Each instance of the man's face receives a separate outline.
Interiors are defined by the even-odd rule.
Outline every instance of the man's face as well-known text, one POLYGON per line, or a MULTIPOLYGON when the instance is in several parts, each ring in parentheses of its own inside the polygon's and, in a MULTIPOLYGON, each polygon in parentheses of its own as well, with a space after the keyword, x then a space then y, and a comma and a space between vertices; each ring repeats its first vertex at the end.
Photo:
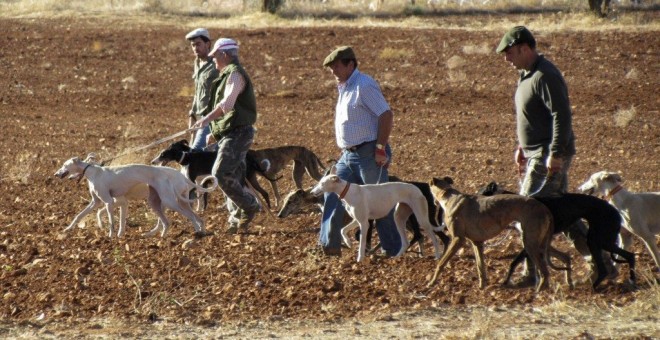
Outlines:
POLYGON ((352 73, 354 69, 354 62, 349 62, 348 65, 344 65, 340 60, 336 60, 328 66, 332 73, 335 77, 338 83, 342 83, 346 82, 352 73))
POLYGON ((197 58, 204 59, 205 59, 208 54, 210 51, 210 40, 209 42, 205 42, 201 37, 197 37, 190 41, 190 45, 194 54, 195 54, 197 58))
POLYGON ((213 60, 215 64, 216 68, 216 69, 221 70, 226 66, 229 64, 230 59, 226 52, 217 49, 213 55, 213 60))
POLYGON ((515 45, 510 47, 505 50, 505 60, 517 69, 519 70, 524 69, 525 65, 525 61, 524 54, 522 50, 523 45, 515 45))

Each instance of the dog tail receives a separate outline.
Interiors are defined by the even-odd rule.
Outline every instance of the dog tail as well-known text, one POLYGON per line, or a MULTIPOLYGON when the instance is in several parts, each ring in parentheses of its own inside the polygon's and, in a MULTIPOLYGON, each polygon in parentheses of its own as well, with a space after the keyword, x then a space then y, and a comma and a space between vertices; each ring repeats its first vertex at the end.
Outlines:
POLYGON ((323 171, 326 171, 327 168, 326 167, 322 162, 319 157, 315 154, 313 154, 314 160, 323 171))
POLYGON ((218 181, 216 177, 212 175, 206 176, 208 177, 203 178, 200 185, 196 184, 195 185, 195 189, 202 193, 206 193, 210 192, 214 190, 218 187, 218 181), (212 185, 209 187, 204 187, 204 183, 209 180, 212 181, 212 185))

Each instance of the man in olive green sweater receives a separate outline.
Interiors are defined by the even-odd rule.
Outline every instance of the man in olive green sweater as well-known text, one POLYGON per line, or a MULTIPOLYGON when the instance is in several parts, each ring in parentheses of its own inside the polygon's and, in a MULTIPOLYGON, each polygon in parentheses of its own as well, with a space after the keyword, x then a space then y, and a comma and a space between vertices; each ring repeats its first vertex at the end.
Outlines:
POLYGON ((247 231, 248 226, 261 208, 255 196, 243 186, 246 169, 245 157, 253 141, 255 131, 253 127, 257 117, 256 100, 251 80, 246 72, 239 62, 238 55, 238 46, 235 40, 224 38, 219 38, 208 56, 213 56, 216 67, 219 71, 219 77, 213 82, 212 91, 213 97, 211 101, 213 107, 209 114, 196 122, 193 127, 202 128, 210 124, 213 137, 218 143, 218 154, 213 167, 213 174, 217 177, 219 184, 225 195, 229 212, 229 224, 228 233, 236 233, 240 229, 247 231))
MULTIPOLYGON (((572 116, 567 85, 559 69, 536 50, 536 40, 530 31, 524 26, 516 26, 508 31, 502 38, 496 52, 505 54, 505 60, 520 72, 514 99, 516 112, 518 144, 514 157, 519 173, 522 177, 520 195, 541 197, 566 193, 568 188, 568 174, 575 152, 575 139, 572 127, 572 116)), ((585 257, 591 256, 585 237, 587 229, 584 223, 578 222, 570 227, 566 234, 574 243, 577 250, 585 257)), ((521 286, 534 284, 532 264, 527 260, 526 277, 520 282, 521 286)), ((614 269, 608 260, 609 271, 614 274, 614 269)))

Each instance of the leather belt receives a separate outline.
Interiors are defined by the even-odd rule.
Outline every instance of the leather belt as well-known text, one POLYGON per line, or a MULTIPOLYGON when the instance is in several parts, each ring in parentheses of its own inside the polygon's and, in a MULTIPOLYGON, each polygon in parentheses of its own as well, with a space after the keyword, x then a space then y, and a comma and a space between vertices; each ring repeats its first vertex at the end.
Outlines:
POLYGON ((360 148, 365 145, 370 143, 374 143, 376 141, 374 140, 372 141, 370 141, 364 142, 360 144, 349 147, 343 149, 349 152, 355 152, 360 148))

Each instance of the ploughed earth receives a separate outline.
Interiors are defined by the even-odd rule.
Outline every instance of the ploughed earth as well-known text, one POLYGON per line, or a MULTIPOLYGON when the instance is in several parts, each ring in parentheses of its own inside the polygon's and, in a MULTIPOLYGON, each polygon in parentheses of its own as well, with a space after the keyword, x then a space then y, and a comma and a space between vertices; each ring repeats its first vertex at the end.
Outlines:
MULTIPOLYGON (((505 232, 486 244, 487 287, 479 290, 474 256, 469 246, 452 259, 432 288, 425 288, 436 265, 430 240, 425 240, 423 257, 412 251, 399 258, 386 258, 377 252, 361 263, 356 262, 357 249, 343 249, 341 257, 325 257, 317 244, 320 214, 315 207, 283 219, 261 212, 246 234, 228 235, 223 195, 219 191, 210 194, 209 207, 200 214, 212 235, 195 241, 191 223, 179 214, 167 212, 173 225, 164 237, 144 238, 157 220, 143 201, 130 203, 127 231, 122 238, 110 237, 96 225, 95 212, 67 234, 62 231, 90 200, 87 183, 58 179, 52 175, 67 159, 95 152, 104 160, 186 129, 192 90, 192 52, 183 37, 192 27, 98 19, 2 19, 0 115, 2 119, 0 226, 0 315, 4 324, 17 323, 37 329, 48 323, 67 326, 94 320, 122 320, 130 324, 163 323, 210 326, 227 323, 276 322, 324 322, 346 320, 391 320, 402 312, 421 313, 431 318, 477 306, 498 313, 512 308, 533 313, 534 308, 560 303, 594 305, 617 309, 633 304, 658 286, 650 283, 656 268, 646 248, 636 238, 633 247, 640 276, 637 290, 627 285, 628 265, 621 265, 619 276, 594 293, 588 281, 588 264, 562 235, 553 244, 572 255, 576 288, 569 291, 560 272, 552 271, 551 289, 536 294, 531 288, 515 289, 500 287, 513 255, 521 249, 518 232, 505 232)), ((449 29, 307 27, 255 29, 211 29, 212 37, 225 36, 239 40, 241 60, 255 84, 259 113, 254 149, 298 144, 314 151, 326 166, 341 155, 334 138, 333 118, 336 90, 333 76, 321 67, 322 59, 338 45, 354 45, 361 70, 377 79, 396 116, 391 141, 394 152, 390 173, 403 179, 426 182, 433 177, 451 176, 460 191, 473 193, 492 180, 510 190, 517 190, 517 176, 513 167, 513 151, 516 144, 513 102, 517 73, 494 49, 502 32, 449 29)), ((561 68, 569 87, 578 152, 569 177, 574 189, 596 171, 607 170, 620 172, 629 191, 660 191, 660 123, 658 109, 658 50, 660 37, 655 31, 539 31, 539 50, 561 68)), ((148 163, 168 142, 115 159, 111 164, 148 163)), ((277 186, 283 195, 295 189, 288 166, 277 186)), ((104 331, 102 321, 87 327, 87 334, 104 331)), ((116 334, 140 335, 119 327, 116 334)), ((316 183, 305 174, 306 188, 316 183)), ((649 337, 658 329, 638 332, 649 337)), ((268 183, 260 181, 266 190, 274 197, 268 183)), ((353 335, 361 335, 356 325, 353 335)))

